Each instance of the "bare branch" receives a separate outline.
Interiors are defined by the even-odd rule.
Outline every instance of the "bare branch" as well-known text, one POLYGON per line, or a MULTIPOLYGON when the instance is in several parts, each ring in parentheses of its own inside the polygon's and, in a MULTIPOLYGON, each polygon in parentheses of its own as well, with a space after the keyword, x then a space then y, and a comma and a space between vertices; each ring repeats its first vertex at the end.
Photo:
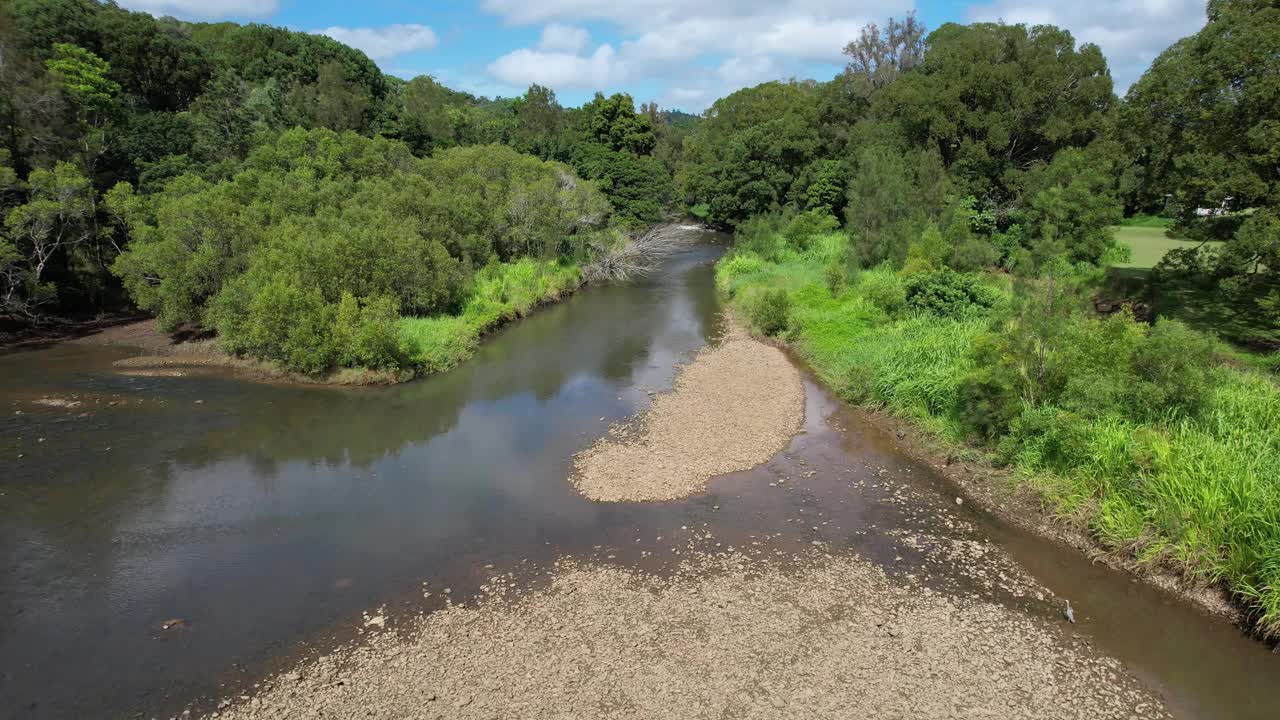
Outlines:
POLYGON ((685 227, 667 224, 654 226, 637 236, 632 237, 624 244, 612 247, 593 243, 591 247, 595 258, 585 266, 583 273, 584 280, 589 283, 628 281, 649 275, 660 265, 663 260, 679 251, 692 241, 692 236, 685 227))

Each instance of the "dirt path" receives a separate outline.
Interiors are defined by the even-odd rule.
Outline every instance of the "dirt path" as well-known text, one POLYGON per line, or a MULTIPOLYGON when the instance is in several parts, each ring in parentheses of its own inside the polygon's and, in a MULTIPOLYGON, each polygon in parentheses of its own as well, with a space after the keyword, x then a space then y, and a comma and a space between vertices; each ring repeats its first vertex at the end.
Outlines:
POLYGON ((550 587, 525 594, 500 576, 491 580, 492 597, 478 608, 451 607, 416 621, 405 636, 383 630, 384 617, 369 618, 373 639, 276 679, 255 697, 238 700, 217 715, 228 718, 928 718, 1164 718, 1166 711, 1111 659, 1097 657, 1055 625, 982 601, 953 599, 919 586, 892 580, 863 560, 811 551, 784 565, 740 552, 698 557, 673 578, 659 579, 611 567, 560 567, 550 587))
POLYGON ((776 455, 800 429, 803 418, 804 396, 799 372, 778 349, 756 341, 735 326, 719 344, 707 348, 681 370, 672 391, 658 396, 632 432, 620 427, 578 457, 572 482, 584 496, 597 501, 647 501, 670 500, 701 492, 711 477, 754 467, 776 455))

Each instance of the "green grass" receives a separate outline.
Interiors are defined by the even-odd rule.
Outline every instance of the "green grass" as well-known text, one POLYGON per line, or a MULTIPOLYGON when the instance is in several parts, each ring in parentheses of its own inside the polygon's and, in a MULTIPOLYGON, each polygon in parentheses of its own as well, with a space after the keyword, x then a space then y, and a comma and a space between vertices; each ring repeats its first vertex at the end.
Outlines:
MULTIPOLYGON (((1115 267, 1128 268, 1149 269, 1153 267, 1172 249, 1200 247, 1200 242, 1169 237, 1165 226, 1153 225, 1122 225, 1115 228, 1117 240, 1130 248, 1131 257, 1128 262, 1115 264, 1115 267)), ((1218 243, 1208 243, 1213 245, 1218 243)))
POLYGON ((1169 228, 1176 222, 1173 219, 1159 216, 1143 214, 1138 214, 1125 219, 1119 225, 1126 227, 1169 228))
POLYGON ((400 318, 398 326, 402 342, 411 360, 423 374, 448 371, 472 356, 485 333, 506 322, 524 316, 541 304, 555 301, 577 288, 580 283, 581 273, 577 265, 523 258, 515 262, 488 266, 477 275, 471 295, 458 315, 400 318))
MULTIPOLYGON (((1259 633, 1280 638, 1280 386, 1245 362, 1214 369, 1211 401, 1195 419, 1143 423, 1111 415, 1088 420, 1045 405, 1023 411, 1041 437, 1021 438, 1023 450, 1011 459, 1022 478, 1061 514, 1088 524, 1100 542, 1143 563, 1164 565, 1229 588, 1254 613, 1259 633), (1050 472, 1036 448, 1066 447, 1066 461, 1050 472)), ((992 329, 989 317, 962 320, 906 315, 893 299, 902 279, 888 268, 860 272, 834 295, 824 281, 824 268, 840 251, 840 241, 828 238, 806 253, 783 251, 773 262, 751 254, 729 254, 717 267, 717 286, 741 317, 750 318, 752 303, 767 289, 782 288, 789 294, 788 330, 781 336, 803 356, 823 382, 850 402, 885 408, 956 444, 967 441, 957 416, 959 382, 975 367, 970 348, 992 329)), ((1009 291, 1007 279, 995 276, 988 279, 1005 298, 1009 291)))
MULTIPOLYGON (((1131 249, 1131 257, 1128 262, 1114 264, 1108 271, 1108 288, 1111 294, 1147 302, 1156 315, 1178 319, 1202 331, 1215 333, 1231 342, 1242 345, 1254 345, 1280 342, 1280 328, 1256 310, 1256 300, 1277 288, 1274 284, 1258 283, 1249 292, 1230 297, 1215 285, 1167 278, 1158 286, 1150 285, 1150 270, 1172 249, 1200 247, 1200 242, 1169 237, 1165 229, 1158 226, 1138 224, 1115 227, 1116 238, 1131 249)), ((1207 242, 1206 247, 1219 246, 1220 242, 1207 242)))

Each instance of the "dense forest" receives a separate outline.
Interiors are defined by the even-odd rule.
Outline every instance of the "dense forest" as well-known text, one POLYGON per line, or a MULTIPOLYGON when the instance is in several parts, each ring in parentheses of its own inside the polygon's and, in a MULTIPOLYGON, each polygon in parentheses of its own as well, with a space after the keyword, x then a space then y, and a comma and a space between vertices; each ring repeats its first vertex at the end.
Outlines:
POLYGON ((1280 419, 1280 91, 1280 4, 1274 0, 1210 0, 1203 29, 1168 48, 1121 99, 1101 50, 1052 25, 947 24, 930 31, 913 17, 867 27, 847 44, 845 71, 826 81, 776 81, 732 93, 697 117, 602 93, 578 109, 562 107, 551 89, 535 86, 512 100, 473 97, 423 76, 406 81, 384 74, 366 55, 326 37, 259 25, 187 23, 88 0, 16 0, 0 5, 0 315, 13 324, 136 307, 154 315, 161 328, 215 331, 224 349, 313 375, 346 366, 431 372, 462 360, 484 330, 578 286, 585 268, 663 218, 690 216, 735 233, 735 245, 718 269, 718 285, 756 331, 788 340, 844 397, 912 417, 951 442, 1025 473, 1055 509, 1143 563, 1174 565, 1197 577, 1224 582, 1256 613, 1261 631, 1280 635, 1280 419))
POLYGON ((484 328, 575 286, 579 264, 626 241, 627 233, 668 216, 675 204, 674 172, 683 138, 695 118, 645 105, 638 110, 628 95, 599 96, 581 108, 563 109, 552 91, 535 85, 520 98, 489 100, 454 91, 425 76, 406 81, 382 73, 366 55, 326 37, 260 25, 186 23, 87 0, 20 0, 0 6, 0 212, 5 221, 0 241, 0 315, 12 324, 113 311, 131 305, 154 314, 165 331, 182 327, 216 330, 223 347, 313 374, 337 366, 438 369, 459 360, 484 328), (447 316, 448 323, 400 323, 401 318, 447 316))

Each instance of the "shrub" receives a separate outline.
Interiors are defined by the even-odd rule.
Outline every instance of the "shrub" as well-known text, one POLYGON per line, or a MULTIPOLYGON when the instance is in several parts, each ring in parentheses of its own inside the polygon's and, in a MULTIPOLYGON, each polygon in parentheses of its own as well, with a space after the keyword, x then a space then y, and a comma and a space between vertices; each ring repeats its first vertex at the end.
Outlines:
POLYGON ((789 220, 783 230, 783 236, 790 247, 800 251, 807 250, 815 238, 835 232, 839 227, 839 221, 825 209, 814 209, 796 215, 789 220))
POLYGON ((733 283, 736 279, 762 271, 765 264, 763 259, 754 252, 747 251, 745 252, 736 252, 720 261, 716 268, 716 281, 721 290, 732 295, 733 283))
POLYGON ((844 288, 847 274, 846 262, 841 258, 836 257, 828 261, 824 268, 823 274, 824 284, 833 297, 839 295, 844 288))
POLYGON ((788 326, 788 313, 790 305, 790 299, 786 291, 782 289, 769 289, 760 293, 750 308, 750 319, 758 331, 766 335, 776 335, 786 330, 788 326))
POLYGON ((891 316, 895 315, 901 311, 905 305, 906 301, 905 289, 901 280, 896 274, 886 268, 882 268, 858 274, 857 293, 891 316))
POLYGON ((1013 389, 990 372, 984 370, 970 375, 963 379, 957 387, 957 400, 953 413, 961 428, 967 434, 975 435, 984 440, 995 440, 1003 435, 1020 410, 1020 401, 1013 389))
POLYGON ((375 369, 397 369, 406 363, 406 354, 401 342, 397 323, 399 319, 398 307, 393 299, 384 296, 360 301, 349 293, 344 293, 338 305, 333 330, 333 339, 338 365, 350 367, 363 367, 375 369))
POLYGON ((1133 369, 1139 380, 1130 393, 1130 408, 1136 417, 1154 419, 1170 414, 1192 417, 1198 416, 1207 404, 1215 386, 1214 367, 1215 350, 1212 338, 1194 330, 1177 320, 1160 319, 1137 348, 1131 360, 1133 369))
POLYGON ((987 288, 979 284, 972 275, 958 273, 948 269, 933 272, 913 274, 906 279, 904 289, 906 306, 914 311, 930 313, 942 317, 964 317, 993 306, 995 302, 994 294, 987 288))
POLYGON ((753 253, 765 260, 775 260, 786 245, 781 233, 787 221, 782 213, 776 212, 753 217, 739 225, 735 231, 734 246, 737 251, 753 253))

